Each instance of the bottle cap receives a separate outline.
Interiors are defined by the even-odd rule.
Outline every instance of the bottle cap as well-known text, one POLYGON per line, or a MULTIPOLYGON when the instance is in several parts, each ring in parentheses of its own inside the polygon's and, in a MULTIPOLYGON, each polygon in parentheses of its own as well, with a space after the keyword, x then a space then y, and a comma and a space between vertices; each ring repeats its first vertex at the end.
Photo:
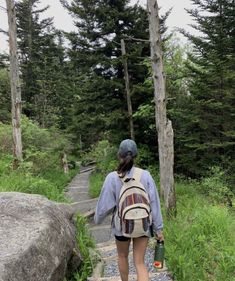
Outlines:
POLYGON ((158 261, 154 261, 153 266, 156 268, 162 268, 162 262, 158 261))

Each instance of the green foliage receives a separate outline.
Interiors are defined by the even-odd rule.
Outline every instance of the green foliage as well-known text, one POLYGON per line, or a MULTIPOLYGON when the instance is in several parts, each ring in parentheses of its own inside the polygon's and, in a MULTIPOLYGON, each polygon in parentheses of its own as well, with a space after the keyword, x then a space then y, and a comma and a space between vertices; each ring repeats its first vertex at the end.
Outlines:
POLYGON ((60 153, 64 150, 69 149, 70 143, 58 130, 52 129, 51 130, 39 128, 35 123, 24 117, 22 120, 22 132, 24 148, 24 160, 16 171, 12 171, 12 158, 11 154, 12 147, 11 126, 4 124, 0 124, 0 191, 3 192, 12 191, 43 195, 52 200, 59 201, 65 201, 63 193, 66 185, 72 177, 78 171, 74 170, 69 172, 69 174, 64 174, 60 164, 60 153))
MULTIPOLYGON (((69 175, 65 175, 62 171, 54 171, 52 170, 47 172, 47 176, 40 176, 32 175, 31 173, 27 173, 20 170, 16 171, 9 171, 8 167, 8 172, 0 175, 0 192, 20 192, 32 194, 39 194, 45 196, 50 200, 63 202, 66 201, 63 193, 66 185, 74 174, 72 171, 69 175)), ((7 162, 6 165, 10 163, 7 162)))
POLYGON ((136 165, 141 167, 144 168, 151 166, 155 161, 156 157, 153 150, 151 151, 147 145, 139 145, 138 148, 138 153, 136 161, 136 165))
POLYGON ((91 276, 93 270, 99 258, 98 254, 92 256, 90 251, 94 251, 95 247, 95 243, 88 230, 86 224, 86 219, 79 215, 76 218, 76 223, 77 233, 76 238, 79 249, 82 256, 82 263, 78 270, 74 275, 73 277, 68 277, 68 279, 66 280, 73 281, 83 281, 87 280, 87 277, 91 276))
POLYGON ((91 174, 89 180, 89 192, 90 196, 94 198, 99 196, 103 183, 105 176, 110 172, 116 169, 118 164, 117 157, 117 149, 114 148, 107 140, 103 140, 92 146, 92 150, 88 153, 88 157, 96 161, 96 171, 91 174))
POLYGON ((222 206, 212 206, 205 198, 198 194, 194 183, 186 182, 177 185, 177 196, 178 200, 177 204, 178 214, 176 219, 169 221, 165 220, 166 254, 168 269, 174 273, 174 280, 182 281, 186 281, 190 280, 194 281, 221 280, 228 281, 233 280, 235 272, 235 241, 234 234, 235 230, 234 215, 230 214, 227 208, 222 206))
MULTIPOLYGON (((75 24, 77 28, 77 31, 65 35, 71 43, 68 52, 73 70, 79 78, 75 83, 77 84, 76 93, 78 97, 75 101, 74 114, 74 124, 70 127, 78 139, 81 137, 83 143, 88 146, 95 143, 99 140, 107 137, 116 143, 120 138, 129 136, 128 123, 127 106, 125 98, 125 89, 122 59, 120 45, 120 41, 128 36, 144 39, 148 39, 148 26, 146 10, 139 5, 129 5, 129 0, 109 1, 80 0, 72 1, 61 0, 62 4, 66 7, 75 20, 75 24)), ((126 45, 129 73, 132 78, 131 86, 143 82, 147 69, 142 63, 143 59, 149 54, 148 42, 141 44, 130 42, 127 38, 126 45)), ((146 99, 143 94, 140 99, 146 99)), ((142 102, 138 100, 138 104, 142 102)))
POLYGON ((117 165, 117 149, 112 146, 109 141, 105 140, 98 142, 92 146, 90 152, 86 154, 86 158, 90 161, 95 161, 96 163, 96 170, 100 172, 104 175, 111 171, 116 169, 117 165))
POLYGON ((218 167, 213 167, 211 170, 211 175, 207 177, 202 180, 201 183, 200 187, 200 191, 207 195, 210 199, 211 200, 217 203, 223 203, 229 205, 227 206, 232 205, 232 202, 234 195, 229 187, 226 183, 225 179, 225 173, 218 167))
POLYGON ((97 173, 92 173, 89 178, 89 195, 93 198, 94 198, 98 197, 101 191, 102 185, 103 187, 104 178, 103 174, 102 174, 95 172, 97 173))
MULTIPOLYGON (((6 122, 10 120, 10 119, 11 113, 10 115, 11 109, 11 94, 9 77, 8 72, 6 67, 2 68, 0 68, 0 122, 6 122)), ((1 56, 0 58, 1 60, 1 56)))
POLYGON ((12 144, 13 146, 12 139, 12 127, 6 124, 0 123, 0 155, 5 154, 10 154, 12 151, 12 144))
MULTIPOLYGON (((60 167, 60 156, 62 152, 71 152, 71 144, 67 137, 60 133, 58 129, 52 128, 50 130, 41 128, 35 123, 23 116, 22 121, 22 136, 24 160, 20 169, 29 171, 33 173, 37 173, 60 167)), ((4 124, 0 124, 0 155, 10 154, 12 150, 12 129, 10 125, 4 124)))
POLYGON ((187 170, 191 175, 198 176, 205 175, 209 167, 216 165, 220 165, 226 170, 230 169, 234 164, 234 159, 229 159, 234 152, 235 143, 234 138, 235 125, 234 118, 235 114, 234 97, 235 74, 234 69, 235 52, 234 45, 234 16, 234 5, 233 1, 221 0, 212 1, 208 0, 201 1, 193 0, 194 8, 188 11, 195 23, 193 27, 203 34, 198 36, 183 32, 192 43, 192 49, 190 53, 186 64, 187 70, 189 96, 188 101, 185 105, 181 122, 182 126, 180 131, 181 147, 181 154, 178 160, 184 171, 187 170))
POLYGON ((47 10, 49 6, 43 8, 39 8, 40 0, 25 0, 16 3, 17 21, 17 31, 19 52, 20 54, 19 58, 22 82, 21 86, 23 103, 23 113, 32 119, 35 120, 43 127, 55 126, 62 127, 63 121, 69 116, 65 113, 71 105, 70 84, 71 82, 69 78, 70 72, 66 69, 67 65, 65 61, 65 57, 61 32, 55 30, 53 26, 53 18, 46 18, 43 15, 47 10))

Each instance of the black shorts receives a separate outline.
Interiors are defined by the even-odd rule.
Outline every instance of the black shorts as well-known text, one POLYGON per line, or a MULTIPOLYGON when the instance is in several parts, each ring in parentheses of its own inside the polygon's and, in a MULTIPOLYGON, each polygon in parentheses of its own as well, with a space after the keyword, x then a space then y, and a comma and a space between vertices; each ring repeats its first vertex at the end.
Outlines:
POLYGON ((123 236, 117 236, 115 235, 116 240, 121 241, 128 241, 132 238, 130 238, 123 236))
MULTIPOLYGON (((116 240, 121 241, 125 241, 123 242, 128 241, 132 239, 124 236, 117 236, 115 235, 116 240)), ((140 236, 143 237, 148 237, 146 236, 140 236)))

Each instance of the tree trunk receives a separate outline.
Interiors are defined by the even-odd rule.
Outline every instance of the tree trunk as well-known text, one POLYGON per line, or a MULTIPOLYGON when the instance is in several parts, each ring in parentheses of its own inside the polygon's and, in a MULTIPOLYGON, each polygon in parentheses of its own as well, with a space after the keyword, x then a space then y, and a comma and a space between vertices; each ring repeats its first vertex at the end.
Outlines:
POLYGON ((17 168, 20 161, 22 161, 22 151, 21 128, 21 92, 19 74, 19 70, 17 52, 17 44, 16 25, 16 21, 15 4, 13 0, 6 0, 9 28, 9 40, 10 62, 10 73, 11 89, 12 111, 12 115, 13 137, 13 154, 14 158, 13 167, 15 169, 17 168))
POLYGON ((163 71, 163 62, 161 46, 160 29, 159 17, 158 10, 159 10, 157 0, 147 0, 149 20, 150 43, 151 47, 151 54, 153 74, 154 88, 155 110, 155 115, 156 125, 158 133, 158 147, 159 153, 160 175, 160 191, 162 196, 163 194, 166 210, 169 215, 176 215, 176 200, 174 184, 174 177, 173 173, 174 157, 173 136, 173 132, 172 125, 171 121, 167 119, 166 109, 166 105, 165 82, 163 71))
POLYGON ((69 169, 67 160, 67 156, 65 152, 63 154, 62 152, 61 158, 61 162, 64 173, 68 173, 69 169))
POLYGON ((123 39, 121 39, 121 48, 123 59, 124 73, 126 92, 127 103, 128 109, 128 115, 130 131, 130 136, 134 141, 134 132, 133 117, 132 106, 130 93, 129 78, 127 61, 126 54, 125 43, 123 39))

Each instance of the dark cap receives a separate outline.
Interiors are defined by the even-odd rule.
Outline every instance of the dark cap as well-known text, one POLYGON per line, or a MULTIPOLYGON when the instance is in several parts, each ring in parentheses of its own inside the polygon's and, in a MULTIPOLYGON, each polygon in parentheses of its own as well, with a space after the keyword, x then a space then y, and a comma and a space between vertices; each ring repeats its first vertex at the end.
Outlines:
POLYGON ((133 157, 137 156, 137 146, 135 142, 133 140, 129 139, 124 139, 126 140, 123 140, 120 144, 118 152, 119 156, 123 158, 127 156, 129 152, 130 153, 133 157))

